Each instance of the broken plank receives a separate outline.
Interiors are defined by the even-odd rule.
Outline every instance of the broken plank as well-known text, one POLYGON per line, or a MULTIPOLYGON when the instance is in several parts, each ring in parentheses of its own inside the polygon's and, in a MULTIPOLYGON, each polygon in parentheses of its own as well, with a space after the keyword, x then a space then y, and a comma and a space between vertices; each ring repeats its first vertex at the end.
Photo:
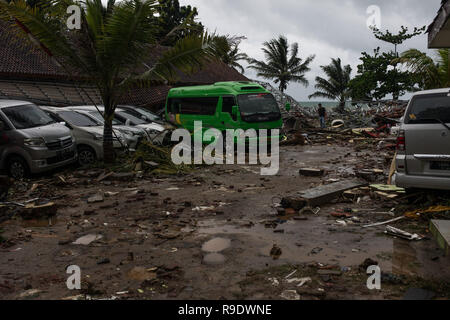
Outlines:
POLYGON ((363 228, 367 228, 379 226, 389 224, 403 219, 404 217, 405 216, 401 216, 387 221, 375 223, 367 225, 364 225, 363 228))
POLYGON ((360 187, 367 186, 368 183, 357 180, 351 180, 349 181, 343 181, 321 186, 311 189, 305 191, 300 193, 302 199, 306 201, 309 206, 319 206, 324 204, 342 195, 345 191, 360 187))

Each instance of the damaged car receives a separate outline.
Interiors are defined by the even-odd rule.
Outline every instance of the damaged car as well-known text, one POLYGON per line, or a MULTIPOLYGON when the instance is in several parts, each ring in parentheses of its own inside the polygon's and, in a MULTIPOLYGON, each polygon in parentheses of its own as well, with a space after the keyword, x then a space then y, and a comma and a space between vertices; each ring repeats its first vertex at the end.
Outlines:
POLYGON ((0 169, 7 171, 10 176, 16 179, 21 179, 32 173, 40 173, 68 165, 77 161, 77 152, 75 139, 68 127, 63 124, 56 121, 49 116, 36 105, 26 101, 4 100, 0 100, 0 169))

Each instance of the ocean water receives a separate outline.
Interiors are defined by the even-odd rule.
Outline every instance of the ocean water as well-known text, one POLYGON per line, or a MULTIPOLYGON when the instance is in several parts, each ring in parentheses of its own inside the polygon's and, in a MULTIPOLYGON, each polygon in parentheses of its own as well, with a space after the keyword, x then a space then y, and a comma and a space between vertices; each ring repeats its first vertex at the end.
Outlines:
MULTIPOLYGON (((319 102, 320 103, 327 109, 332 109, 338 106, 340 104, 337 102, 332 102, 328 101, 324 102, 316 101, 299 101, 299 104, 303 107, 309 108, 313 108, 318 107, 319 102)), ((347 102, 346 106, 349 107, 351 107, 351 103, 347 102)))

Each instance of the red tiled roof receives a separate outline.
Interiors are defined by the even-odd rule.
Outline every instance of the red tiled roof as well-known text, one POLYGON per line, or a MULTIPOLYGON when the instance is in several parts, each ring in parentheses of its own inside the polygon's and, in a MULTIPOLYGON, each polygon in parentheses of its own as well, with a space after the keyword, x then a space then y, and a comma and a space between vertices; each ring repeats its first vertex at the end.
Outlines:
POLYGON ((67 79, 66 73, 54 63, 52 59, 43 51, 31 44, 32 43, 10 31, 8 24, 4 21, 0 21, 0 78, 11 78, 23 80, 33 79, 31 80, 47 79, 56 80, 67 79))
MULTIPOLYGON (((31 42, 18 36, 12 32, 8 24, 0 20, 0 78, 10 78, 16 80, 69 80, 68 76, 62 68, 57 66, 52 59, 43 51, 39 48, 31 44, 31 42)), ((179 73, 178 84, 208 84, 221 81, 249 81, 246 77, 234 69, 221 62, 216 60, 205 64, 201 70, 193 74, 187 74, 179 73)), ((158 57, 168 49, 167 47, 157 46, 150 52, 147 64, 151 66, 157 61, 158 57)))

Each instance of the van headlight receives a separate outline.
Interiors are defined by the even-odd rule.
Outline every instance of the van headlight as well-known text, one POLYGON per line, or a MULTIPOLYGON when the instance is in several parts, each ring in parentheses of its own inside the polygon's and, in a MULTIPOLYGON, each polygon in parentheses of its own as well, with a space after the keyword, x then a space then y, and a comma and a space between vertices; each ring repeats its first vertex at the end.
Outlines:
POLYGON ((32 138, 28 139, 24 139, 24 145, 34 147, 42 147, 46 146, 45 141, 43 138, 32 138))

